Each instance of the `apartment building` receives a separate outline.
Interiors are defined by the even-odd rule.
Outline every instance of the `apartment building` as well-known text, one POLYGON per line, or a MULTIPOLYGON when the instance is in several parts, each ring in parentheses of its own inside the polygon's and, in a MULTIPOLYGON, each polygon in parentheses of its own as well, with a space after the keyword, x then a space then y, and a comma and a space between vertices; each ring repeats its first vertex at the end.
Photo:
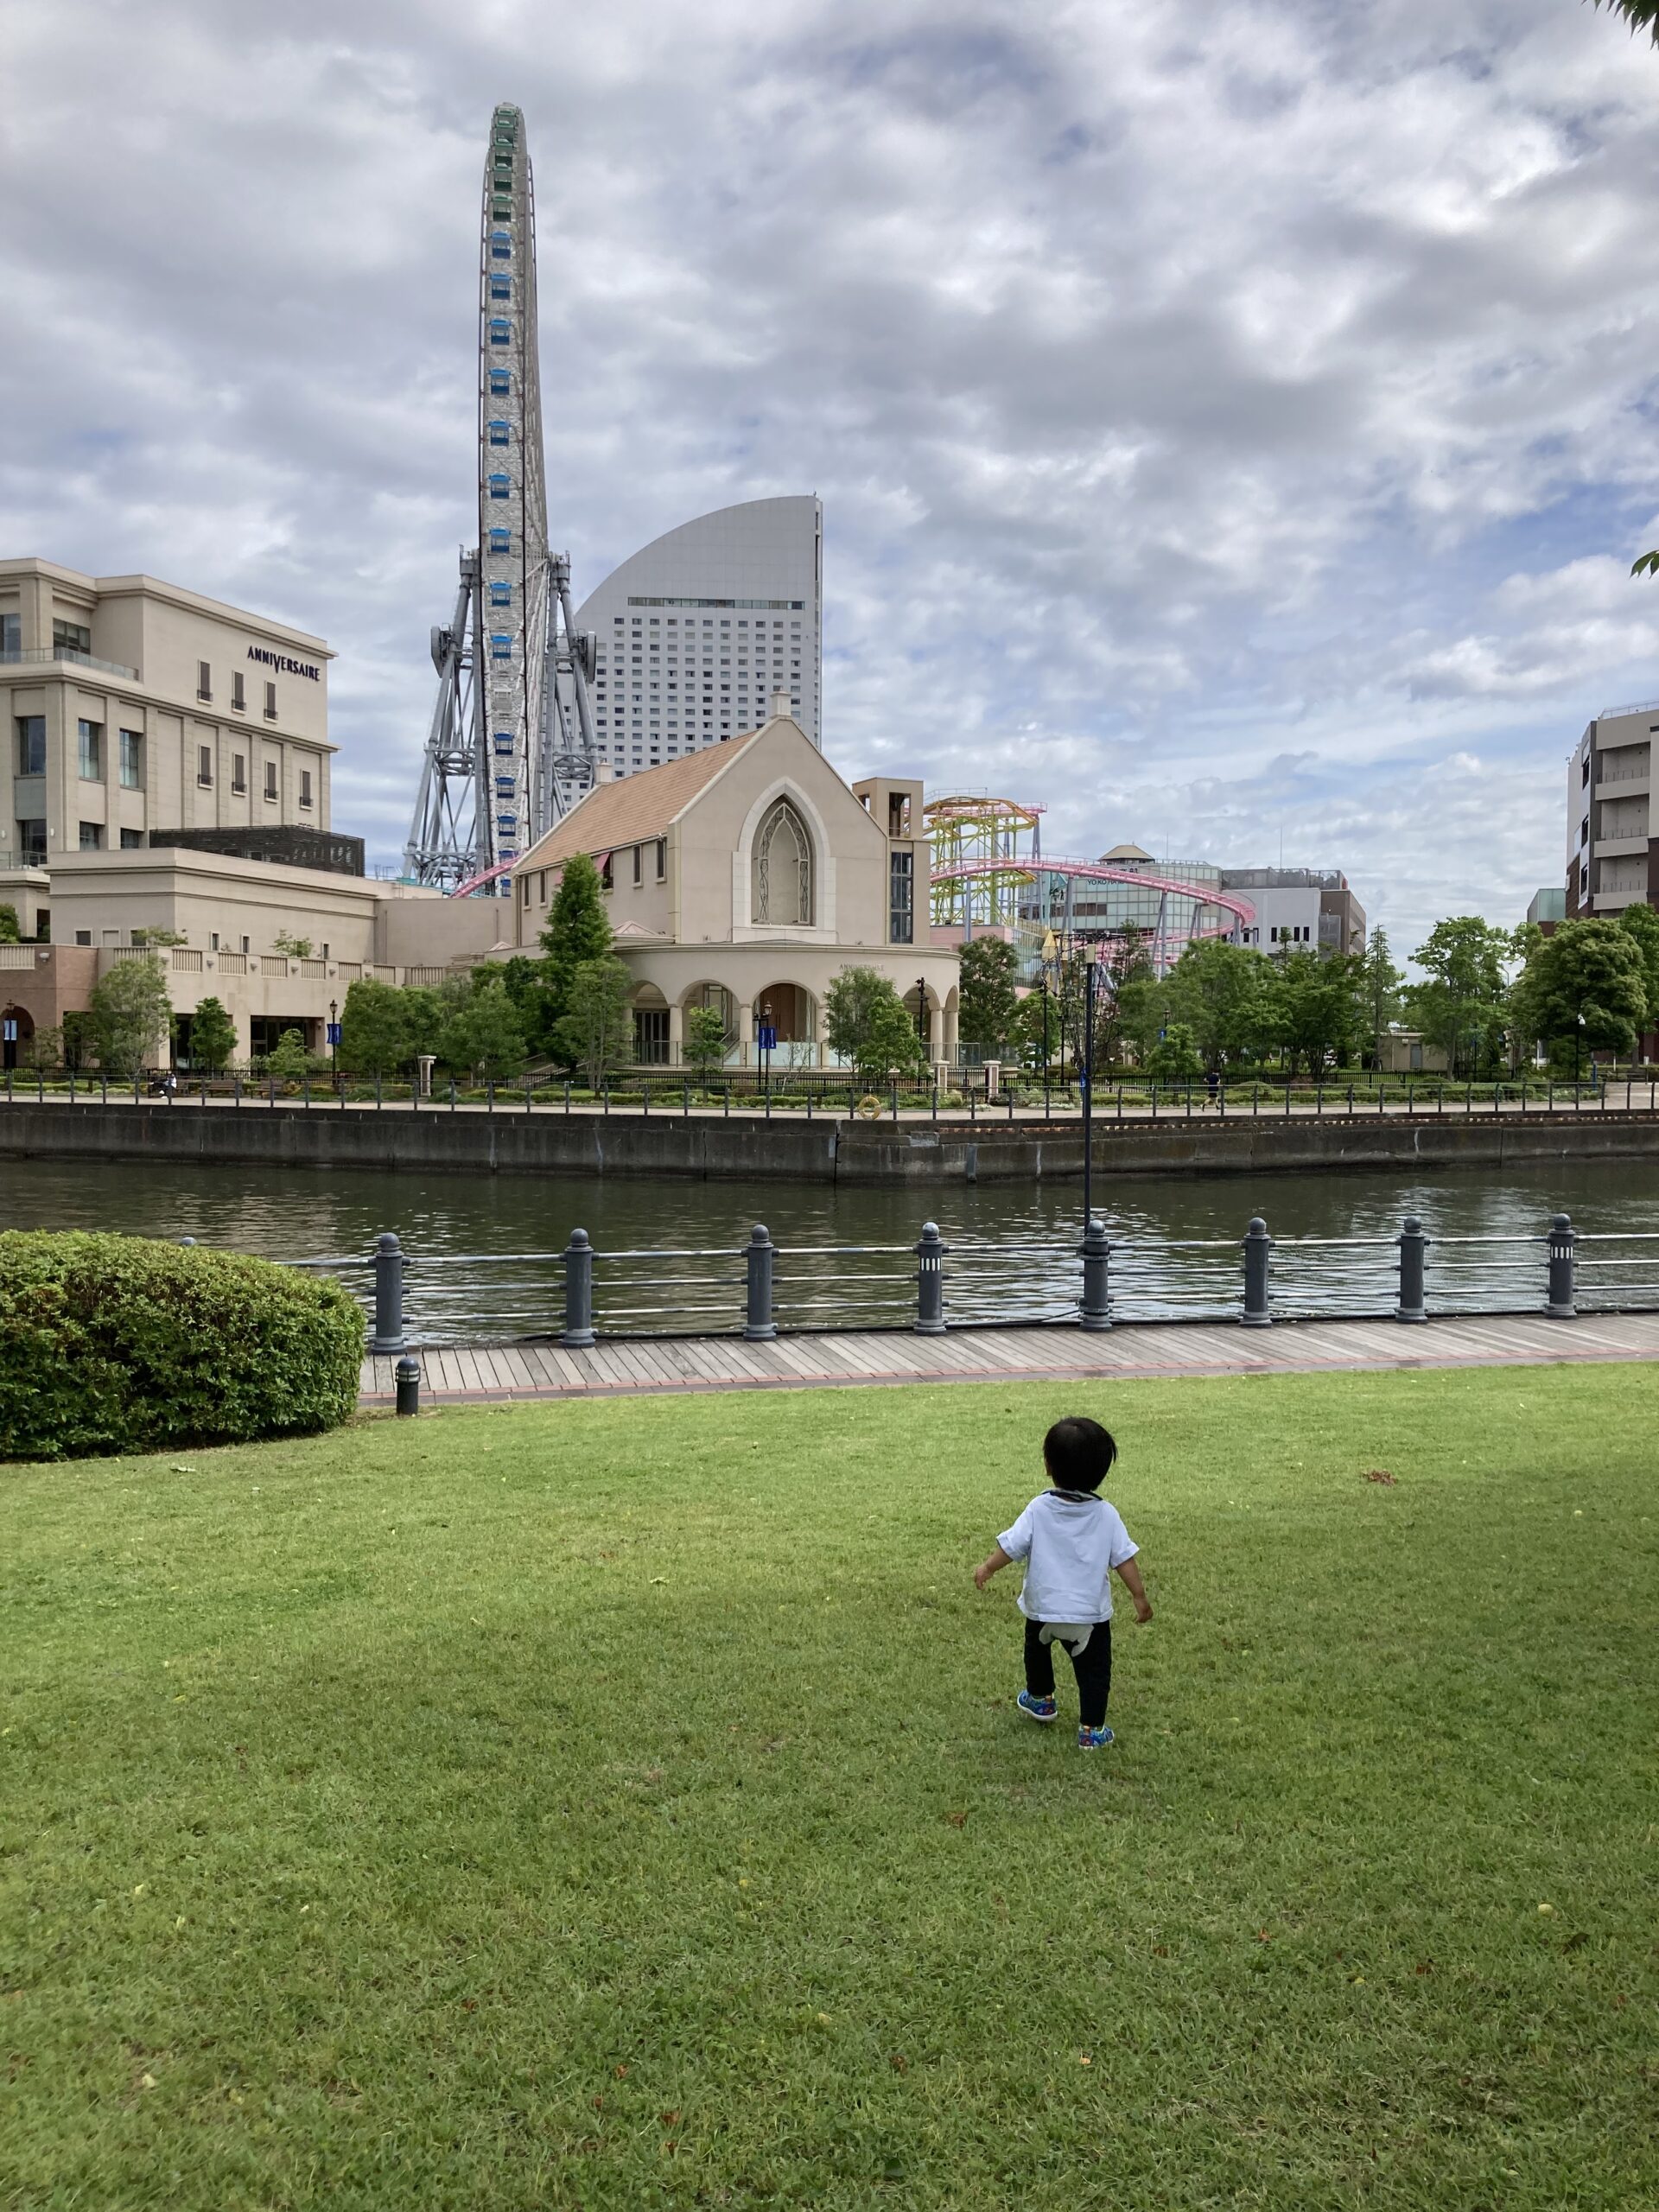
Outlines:
POLYGON ((1651 741, 1659 730, 1658 701, 1607 710, 1589 723, 1570 760, 1567 774, 1567 917, 1611 916, 1632 903, 1659 903, 1659 838, 1651 835, 1651 741))

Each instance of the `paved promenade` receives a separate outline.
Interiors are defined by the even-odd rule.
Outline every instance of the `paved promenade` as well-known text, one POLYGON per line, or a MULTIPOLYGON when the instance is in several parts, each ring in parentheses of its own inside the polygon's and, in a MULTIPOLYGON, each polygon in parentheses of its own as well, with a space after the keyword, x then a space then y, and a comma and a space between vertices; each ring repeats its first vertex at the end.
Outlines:
MULTIPOLYGON (((424 1403, 452 1403, 745 1389, 1046 1379, 1061 1380, 1659 1360, 1659 1313, 1584 1316, 1568 1322, 1528 1315, 1491 1315, 1405 1325, 1385 1320, 1279 1324, 1261 1331, 1234 1325, 1136 1325, 1095 1334, 1068 1326, 958 1331, 934 1338, 892 1331, 795 1335, 753 1344, 734 1337, 612 1339, 584 1351, 545 1343, 426 1351, 422 1354, 424 1403)), ((365 1360, 361 1394, 365 1405, 389 1404, 395 1396, 394 1359, 378 1356, 365 1360)))

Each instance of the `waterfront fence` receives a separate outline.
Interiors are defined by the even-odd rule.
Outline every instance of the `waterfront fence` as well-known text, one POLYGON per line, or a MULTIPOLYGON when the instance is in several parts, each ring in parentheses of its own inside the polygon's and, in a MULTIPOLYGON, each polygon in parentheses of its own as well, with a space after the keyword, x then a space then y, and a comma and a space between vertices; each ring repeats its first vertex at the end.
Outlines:
MULTIPOLYGON (((183 1111, 212 1107, 494 1116, 580 1115, 731 1118, 734 1114, 785 1118, 899 1122, 906 1116, 993 1125, 1023 1118, 1076 1123, 1084 1109, 1079 1088, 1027 1073, 1009 1077, 994 1096, 965 1075, 950 1087, 889 1081, 868 1088, 846 1075, 791 1071, 766 1082, 750 1071, 705 1081, 687 1072, 621 1071, 594 1089, 569 1079, 534 1076, 477 1084, 442 1077, 426 1093, 404 1078, 308 1073, 299 1077, 142 1071, 129 1080, 95 1071, 6 1069, 2 1096, 5 1103, 123 1104, 183 1111)), ((1096 1084, 1090 1110, 1096 1128, 1133 1119, 1185 1122, 1274 1118, 1358 1121, 1390 1116, 1441 1120, 1511 1115, 1619 1115, 1659 1121, 1659 1077, 1569 1083, 1534 1077, 1474 1084, 1435 1077, 1376 1077, 1344 1082, 1156 1082, 1131 1076, 1096 1084)))
POLYGON ((1659 1310, 1659 1231, 1580 1233, 1564 1211, 1538 1231, 1433 1236, 1411 1215, 1395 1236, 1276 1237, 1256 1215, 1238 1237, 1179 1239, 1127 1236, 1115 1243, 1103 1220, 1091 1219, 1078 1239, 1033 1236, 1000 1243, 947 1237, 930 1221, 915 1243, 777 1245, 761 1224, 740 1245, 599 1249, 579 1227, 562 1252, 406 1254, 394 1232, 382 1233, 372 1256, 290 1262, 361 1283, 371 1317, 370 1350, 391 1355, 416 1344, 479 1343, 483 1332, 423 1325, 421 1287, 455 1269, 517 1271, 526 1279, 528 1337, 552 1338, 573 1351, 607 1339, 734 1335, 762 1342, 783 1334, 876 1328, 939 1334, 954 1328, 1072 1325, 1095 1332, 1135 1322, 1230 1319, 1255 1329, 1290 1320, 1385 1319, 1408 1325, 1440 1317, 1528 1312, 1567 1319, 1580 1312, 1659 1310))

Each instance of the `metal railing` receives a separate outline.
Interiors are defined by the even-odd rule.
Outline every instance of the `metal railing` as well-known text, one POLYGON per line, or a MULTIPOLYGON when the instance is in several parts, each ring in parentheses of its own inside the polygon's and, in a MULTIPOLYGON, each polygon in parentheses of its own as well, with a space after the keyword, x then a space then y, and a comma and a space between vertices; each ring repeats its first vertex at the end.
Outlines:
POLYGON ((1287 1320, 1386 1319, 1407 1325, 1462 1314, 1536 1313, 1562 1319, 1583 1312, 1659 1310, 1659 1231, 1581 1233, 1560 1212, 1541 1231, 1433 1237, 1412 1215, 1395 1236, 1275 1238, 1258 1215, 1238 1238, 1126 1239, 1114 1244, 1103 1221, 1091 1220, 1078 1241, 1033 1238, 1014 1243, 946 1239, 931 1221, 912 1244, 776 1245, 765 1224, 755 1224, 742 1246, 596 1249, 585 1230, 575 1229, 563 1252, 406 1255, 396 1234, 382 1233, 370 1257, 300 1259, 294 1267, 372 1276, 371 1351, 390 1354, 419 1343, 479 1341, 479 1332, 448 1340, 410 1325, 407 1279, 454 1268, 526 1268, 544 1286, 545 1336, 570 1350, 631 1338, 734 1337, 760 1342, 782 1334, 883 1328, 938 1334, 954 1328, 1072 1325, 1099 1332, 1120 1325, 1194 1319, 1263 1328, 1287 1320))
MULTIPOLYGON (((572 1080, 440 1078, 425 1092, 406 1078, 333 1073, 321 1066, 295 1077, 238 1070, 214 1076, 188 1069, 143 1070, 134 1096, 156 1096, 172 1104, 286 1107, 302 1110, 640 1116, 899 1121, 906 1117, 993 1126, 1020 1121, 1077 1125, 1082 1113, 1078 1087, 1027 1074, 993 1095, 968 1081, 951 1089, 890 1083, 871 1090, 841 1077, 765 1084, 746 1077, 701 1081, 687 1074, 636 1072, 607 1079, 594 1090, 572 1080)), ((1659 1077, 1646 1075, 1573 1082, 1542 1079, 1457 1084, 1447 1078, 1384 1078, 1370 1084, 1155 1083, 1132 1079, 1096 1087, 1091 1112, 1096 1133, 1128 1122, 1224 1122, 1230 1120, 1464 1120, 1533 1115, 1624 1116, 1659 1120, 1659 1077)), ((0 1096, 5 1104, 121 1100, 132 1083, 94 1071, 7 1068, 0 1096)), ((116 959, 138 957, 139 952, 119 947, 116 959)))

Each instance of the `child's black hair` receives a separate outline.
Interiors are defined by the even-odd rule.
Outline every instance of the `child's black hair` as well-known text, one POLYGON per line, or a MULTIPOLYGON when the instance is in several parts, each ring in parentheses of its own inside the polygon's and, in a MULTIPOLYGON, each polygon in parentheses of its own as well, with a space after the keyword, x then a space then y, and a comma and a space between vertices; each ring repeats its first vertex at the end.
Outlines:
POLYGON ((1055 1488, 1094 1491, 1104 1479, 1117 1457, 1115 1439, 1100 1423, 1087 1416, 1067 1417, 1052 1425, 1044 1438, 1043 1454, 1046 1468, 1055 1488))

